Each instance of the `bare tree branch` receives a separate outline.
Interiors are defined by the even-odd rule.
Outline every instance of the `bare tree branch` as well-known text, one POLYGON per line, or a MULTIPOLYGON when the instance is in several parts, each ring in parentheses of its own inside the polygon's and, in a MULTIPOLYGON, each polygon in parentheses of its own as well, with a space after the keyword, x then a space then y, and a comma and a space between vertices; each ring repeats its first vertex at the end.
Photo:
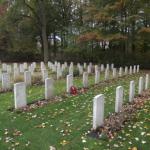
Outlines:
POLYGON ((30 9, 38 21, 40 25, 42 24, 40 18, 34 9, 34 8, 31 7, 26 1, 27 0, 23 0, 24 4, 30 9))

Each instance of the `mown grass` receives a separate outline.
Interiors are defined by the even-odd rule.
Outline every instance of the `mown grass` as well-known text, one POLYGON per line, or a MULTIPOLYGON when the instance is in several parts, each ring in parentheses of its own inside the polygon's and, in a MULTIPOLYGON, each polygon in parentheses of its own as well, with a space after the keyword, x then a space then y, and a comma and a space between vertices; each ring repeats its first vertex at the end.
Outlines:
MULTIPOLYGON (((44 89, 45 91, 44 83, 41 85, 33 85, 29 87, 27 87, 27 102, 29 103, 39 100, 44 99, 44 89)), ((54 80, 54 95, 61 95, 61 94, 66 92, 66 79, 64 78, 58 80, 54 80)), ((81 88, 83 85, 82 80, 82 76, 78 77, 74 77, 74 86, 79 87, 77 88, 81 88)), ((92 73, 90 76, 89 74, 88 80, 88 84, 89 86, 94 85, 95 76, 92 73)), ((100 80, 103 81, 104 79, 104 73, 101 73, 100 80)), ((12 88, 13 90, 13 83, 11 83, 12 88)), ((112 77, 111 73, 110 75, 110 79, 112 77)), ((51 75, 48 76, 51 78, 51 75)))
MULTIPOLYGON (((116 87, 121 85, 124 87, 125 97, 124 102, 128 102, 128 95, 129 83, 132 79, 136 81, 136 88, 138 83, 139 76, 143 75, 143 73, 140 74, 126 77, 106 83, 100 84, 97 88, 91 87, 88 92, 84 94, 76 96, 72 96, 60 102, 55 103, 46 105, 42 108, 34 109, 32 111, 28 112, 21 113, 11 112, 6 109, 13 106, 13 93, 0 94, 0 149, 5 150, 5 149, 28 150, 48 150, 49 146, 53 146, 57 148, 57 150, 97 150, 101 149, 104 150, 108 149, 113 150, 117 149, 126 150, 135 146, 143 150, 148 150, 150 145, 150 135, 149 137, 150 129, 149 121, 150 113, 150 103, 148 100, 147 102, 142 110, 138 110, 137 115, 137 119, 132 122, 128 123, 124 129, 118 133, 117 137, 113 140, 103 139, 100 140, 94 139, 86 135, 92 126, 92 111, 93 97, 100 93, 105 95, 105 118, 110 113, 114 112, 115 100, 115 93, 116 87), (18 136, 13 135, 16 129, 21 131, 22 135, 18 136), (138 137, 140 141, 136 141, 138 137)), ((28 90, 28 100, 31 101, 36 99, 37 97, 29 96, 35 93, 42 93, 43 89, 39 86, 35 86, 28 90)), ((57 88, 58 92, 65 89, 65 81, 61 80, 62 82, 57 88)), ((76 81, 78 86, 81 86, 81 81, 76 81)))

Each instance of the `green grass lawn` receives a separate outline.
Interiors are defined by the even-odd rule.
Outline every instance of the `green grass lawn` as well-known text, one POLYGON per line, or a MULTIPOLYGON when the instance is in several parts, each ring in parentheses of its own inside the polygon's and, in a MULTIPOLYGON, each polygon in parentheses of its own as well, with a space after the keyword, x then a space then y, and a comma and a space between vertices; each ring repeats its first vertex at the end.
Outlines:
MULTIPOLYGON (((91 129, 92 125, 92 111, 93 97, 100 93, 105 95, 105 118, 110 113, 114 112, 115 100, 115 91, 117 86, 121 85, 124 87, 125 97, 124 101, 127 102, 128 100, 129 87, 129 83, 132 79, 136 81, 136 88, 138 84, 139 75, 140 76, 145 74, 141 73, 136 75, 128 76, 106 83, 100 84, 97 88, 91 87, 87 93, 81 95, 70 97, 62 101, 47 105, 42 108, 34 109, 29 112, 19 113, 7 111, 9 110, 7 109, 13 106, 13 94, 9 92, 0 95, 0 150, 14 149, 17 150, 49 150, 49 146, 53 146, 57 148, 57 150, 104 150, 108 149, 113 150, 117 149, 122 150, 127 150, 128 148, 137 147, 141 150, 148 150, 150 145, 150 126, 149 122, 150 114, 150 101, 147 101, 143 109, 137 111, 137 116, 136 120, 127 124, 123 130, 118 133, 115 139, 111 140, 105 139, 98 140, 87 136, 87 132, 91 129)), ((28 94, 28 103, 42 97, 43 96, 44 88, 43 86, 33 86, 27 90, 28 94)), ((56 83, 56 94, 60 94, 61 92, 65 90, 65 80, 61 80, 60 84, 56 83)), ((82 79, 75 79, 75 84, 80 87, 82 84, 82 79)), ((90 83, 94 83, 92 77, 90 83)), ((137 94, 137 88, 136 91, 137 94)))
MULTIPOLYGON (((44 99, 44 92, 45 86, 44 88, 44 83, 41 85, 33 85, 27 88, 27 99, 28 103, 43 99, 44 99)), ((59 95, 66 92, 66 79, 64 78, 58 80, 54 80, 54 95, 59 95)), ((82 81, 82 76, 78 77, 74 77, 74 86, 75 86, 79 88, 81 88, 83 86, 82 81)), ((88 80, 89 84, 88 82, 89 86, 94 85, 95 76, 92 74, 93 75, 89 75, 88 80)), ((101 73, 100 80, 103 81, 104 79, 104 73, 101 73)), ((13 83, 11 83, 12 89, 13 87, 13 83)), ((113 75, 110 75, 110 79, 112 76, 113 75)), ((51 77, 51 75, 48 76, 51 77)))

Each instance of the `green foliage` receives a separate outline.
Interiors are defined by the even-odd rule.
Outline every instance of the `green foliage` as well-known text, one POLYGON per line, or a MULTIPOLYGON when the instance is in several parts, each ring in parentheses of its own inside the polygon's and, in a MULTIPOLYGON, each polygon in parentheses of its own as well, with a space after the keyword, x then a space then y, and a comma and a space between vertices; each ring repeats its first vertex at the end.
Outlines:
POLYGON ((66 77, 69 73, 68 69, 64 69, 62 73, 63 78, 67 78, 66 77))
MULTIPOLYGON (((149 43, 150 35, 148 31, 150 24, 150 11, 149 7, 150 3, 148 0, 132 1, 134 0, 121 0, 117 1, 107 0, 94 0, 90 1, 72 0, 67 0, 63 1, 61 0, 55 1, 43 0, 15 0, 15 2, 9 1, 8 6, 6 2, 1 1, 1 5, 2 11, 0 19, 0 52, 4 53, 8 51, 25 53, 37 54, 41 55, 40 59, 44 56, 46 45, 48 49, 47 55, 52 56, 51 59, 58 58, 63 55, 62 61, 67 58, 68 62, 72 60, 76 61, 80 60, 84 61, 101 61, 100 58, 105 58, 107 62, 109 58, 108 56, 112 56, 114 62, 118 62, 117 58, 119 53, 125 56, 130 55, 128 56, 139 54, 138 51, 148 52, 150 47, 149 43), (37 50, 37 39, 42 43, 42 47, 37 50), (47 44, 47 35, 51 38, 47 44), (42 5, 45 11, 42 11, 40 3, 42 5)), ((122 62, 126 61, 124 56, 122 62)))

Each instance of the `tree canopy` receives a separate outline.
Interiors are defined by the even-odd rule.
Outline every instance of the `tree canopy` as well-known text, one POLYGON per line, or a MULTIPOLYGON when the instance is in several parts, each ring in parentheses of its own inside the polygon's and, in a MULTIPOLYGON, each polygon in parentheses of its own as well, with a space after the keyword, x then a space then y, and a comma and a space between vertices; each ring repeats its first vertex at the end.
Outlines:
POLYGON ((30 53, 34 56, 38 55, 38 57, 46 62, 49 60, 59 59, 61 60, 65 59, 78 61, 78 55, 81 61, 83 60, 90 61, 113 61, 117 63, 125 63, 129 62, 132 63, 134 56, 134 61, 145 63, 145 56, 150 56, 149 44, 150 40, 150 0, 56 0, 5 0, 0 0, 0 52, 6 52, 19 53, 23 54, 30 53), (109 59, 111 55, 113 58, 109 59))

